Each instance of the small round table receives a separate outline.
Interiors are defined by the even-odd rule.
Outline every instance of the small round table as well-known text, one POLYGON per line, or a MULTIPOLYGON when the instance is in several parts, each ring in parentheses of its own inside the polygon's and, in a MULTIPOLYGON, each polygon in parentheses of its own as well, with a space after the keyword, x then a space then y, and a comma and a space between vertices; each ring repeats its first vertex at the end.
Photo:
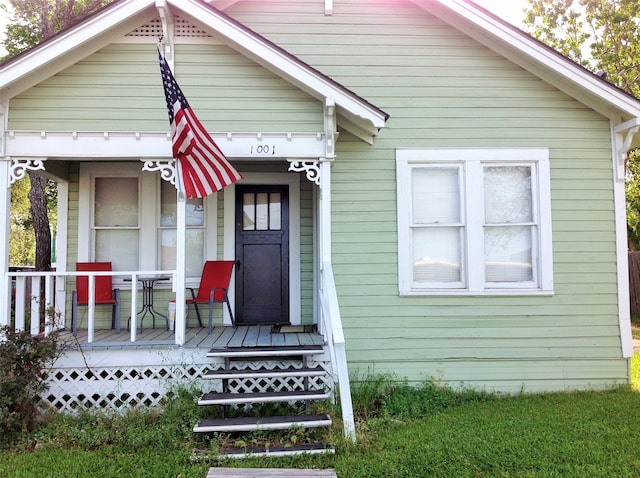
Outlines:
MULTIPOLYGON (((168 331, 169 329, 169 320, 168 316, 159 312, 154 307, 153 302, 154 287, 156 282, 161 281, 169 280, 169 276, 141 276, 136 279, 142 284, 142 306, 140 310, 137 314, 137 317, 140 317, 140 330, 142 333, 143 327, 143 321, 148 312, 152 317, 152 328, 155 328, 155 323, 156 315, 164 318, 166 325, 168 331)), ((125 278, 124 282, 131 282, 131 278, 125 278)), ((131 317, 129 317, 129 322, 131 321, 131 317)))

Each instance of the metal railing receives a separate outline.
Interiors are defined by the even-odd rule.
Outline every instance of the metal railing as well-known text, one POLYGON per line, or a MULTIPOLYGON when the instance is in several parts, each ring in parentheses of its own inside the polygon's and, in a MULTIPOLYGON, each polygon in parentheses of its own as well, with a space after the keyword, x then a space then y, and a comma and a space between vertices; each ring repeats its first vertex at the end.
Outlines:
POLYGON ((328 344, 334 376, 337 382, 342 414, 345 436, 355 442, 355 426, 346 354, 346 348, 334 277, 331 263, 323 261, 321 272, 321 279, 320 298, 322 329, 328 344))

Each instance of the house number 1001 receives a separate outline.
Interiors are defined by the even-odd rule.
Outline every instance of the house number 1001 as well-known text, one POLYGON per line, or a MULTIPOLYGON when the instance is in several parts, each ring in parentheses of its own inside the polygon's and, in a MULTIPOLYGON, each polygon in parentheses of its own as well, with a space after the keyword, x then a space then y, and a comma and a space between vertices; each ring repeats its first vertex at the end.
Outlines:
POLYGON ((269 154, 274 155, 275 153, 275 145, 263 145, 253 146, 252 144, 251 149, 251 154, 269 154))

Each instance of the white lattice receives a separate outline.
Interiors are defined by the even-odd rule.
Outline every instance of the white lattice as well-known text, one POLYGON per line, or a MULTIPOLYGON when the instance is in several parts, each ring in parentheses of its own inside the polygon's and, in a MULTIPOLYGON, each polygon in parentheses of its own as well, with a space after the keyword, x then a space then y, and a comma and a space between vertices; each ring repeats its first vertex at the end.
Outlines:
MULTIPOLYGON (((57 368, 51 372, 47 378, 49 389, 43 397, 47 403, 59 411, 72 412, 81 409, 94 408, 122 410, 128 408, 140 406, 157 406, 169 391, 180 385, 196 387, 204 392, 213 391, 221 391, 221 381, 202 380, 202 375, 208 370, 217 368, 209 363, 202 364, 189 364, 105 367, 57 368)), ((301 390, 304 385, 302 378, 269 378, 234 380, 229 380, 229 392, 250 392, 279 391, 291 389, 301 390)), ((251 362, 234 362, 232 368, 271 369, 278 367, 289 367, 292 363, 285 361, 264 361, 259 363, 251 362)), ((309 378, 309 385, 315 388, 333 389, 330 374, 325 376, 309 378)), ((329 371, 329 364, 322 362, 312 362, 310 366, 319 365, 329 371)))

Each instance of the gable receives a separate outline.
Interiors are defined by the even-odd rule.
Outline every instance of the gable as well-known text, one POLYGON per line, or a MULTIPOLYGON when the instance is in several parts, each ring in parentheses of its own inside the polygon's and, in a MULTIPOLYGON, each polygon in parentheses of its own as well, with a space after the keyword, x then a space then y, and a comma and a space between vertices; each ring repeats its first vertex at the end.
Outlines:
MULTIPOLYGON (((155 45, 141 42, 111 44, 31 88, 12 99, 8 126, 9 130, 25 130, 50 131, 61 130, 118 131, 122 130, 145 131, 165 131, 167 127, 167 113, 159 70, 155 45)), ((322 104, 299 89, 226 46, 212 40, 204 44, 180 44, 176 46, 175 70, 177 79, 200 119, 212 131, 282 131, 313 132, 322 131, 322 104)))
POLYGON ((61 71, 143 25, 154 20, 159 12, 164 33, 172 54, 174 36, 172 27, 177 11, 186 20, 220 39, 223 43, 325 104, 335 104, 341 126, 369 143, 380 128, 385 125, 388 115, 363 99, 257 34, 203 2, 188 0, 179 0, 158 3, 157 8, 154 2, 138 0, 124 0, 111 5, 78 26, 60 34, 43 44, 8 62, 0 68, 0 101, 5 102, 47 78, 61 71))

